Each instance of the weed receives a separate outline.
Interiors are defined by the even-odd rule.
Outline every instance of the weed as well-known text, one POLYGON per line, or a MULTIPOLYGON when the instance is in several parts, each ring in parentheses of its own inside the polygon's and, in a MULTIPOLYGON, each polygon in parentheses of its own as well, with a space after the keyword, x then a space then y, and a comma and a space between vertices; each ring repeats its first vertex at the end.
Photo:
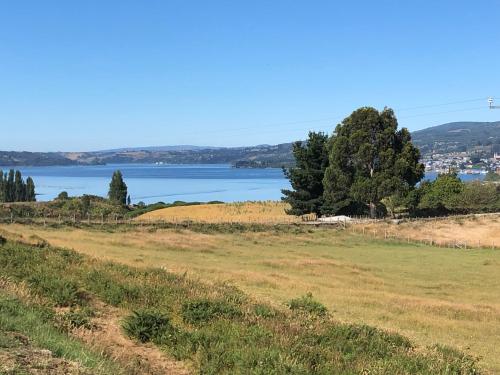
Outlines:
POLYGON ((70 311, 63 313, 60 317, 60 324, 63 329, 70 330, 76 328, 83 328, 90 329, 94 327, 91 322, 91 318, 95 316, 94 312, 90 308, 86 307, 79 309, 71 309, 70 311))
POLYGON ((214 301, 207 299, 200 299, 185 303, 182 307, 182 317, 185 322, 191 324, 197 324, 204 323, 216 318, 234 318, 240 316, 242 313, 237 307, 224 301, 214 301))
POLYGON ((313 299, 312 293, 308 293, 308 294, 299 298, 293 299, 288 303, 289 309, 299 311, 319 316, 327 316, 328 312, 327 308, 319 302, 313 299))
POLYGON ((160 312, 152 310, 139 310, 134 312, 125 319, 122 325, 125 332, 128 336, 136 338, 143 343, 157 340, 173 329, 169 319, 166 315, 160 312))
POLYGON ((277 316, 277 311, 272 308, 269 306, 262 304, 258 304, 254 306, 254 311, 255 315, 256 315, 263 318, 273 318, 277 316))

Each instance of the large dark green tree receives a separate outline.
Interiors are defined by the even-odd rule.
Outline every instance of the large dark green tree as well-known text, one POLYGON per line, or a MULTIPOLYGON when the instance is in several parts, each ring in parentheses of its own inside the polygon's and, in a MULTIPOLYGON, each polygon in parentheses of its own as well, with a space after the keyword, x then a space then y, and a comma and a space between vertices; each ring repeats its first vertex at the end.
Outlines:
POLYGON ((287 212, 294 215, 301 215, 311 213, 319 214, 323 203, 323 180, 325 171, 328 165, 328 157, 326 145, 329 136, 321 132, 310 132, 307 142, 300 141, 293 144, 293 153, 296 163, 295 167, 284 169, 285 175, 290 181, 293 190, 281 190, 284 195, 282 200, 290 204, 291 208, 287 212))
POLYGON ((111 183, 110 181, 108 196, 111 201, 116 204, 125 205, 127 196, 127 186, 123 180, 122 173, 118 170, 113 173, 111 183))
POLYGON ((383 199, 396 195, 406 195, 424 175, 424 167, 420 162, 420 152, 412 143, 409 131, 404 128, 398 131, 398 123, 393 111, 387 108, 380 112, 373 108, 365 107, 355 111, 338 125, 329 145, 329 165, 325 172, 324 181, 324 200, 323 213, 330 214, 369 212, 371 217, 375 217, 383 199))

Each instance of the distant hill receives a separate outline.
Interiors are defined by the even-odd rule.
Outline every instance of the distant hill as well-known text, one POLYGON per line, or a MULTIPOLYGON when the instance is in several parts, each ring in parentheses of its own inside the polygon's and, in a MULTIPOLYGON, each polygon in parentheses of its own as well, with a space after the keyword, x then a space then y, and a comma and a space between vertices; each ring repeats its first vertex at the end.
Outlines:
POLYGON ((14 152, 0 151, 0 166, 38 166, 61 165, 84 165, 107 164, 142 163, 187 164, 232 164, 239 167, 279 167, 293 163, 292 148, 292 142, 276 145, 263 145, 247 147, 235 147, 229 148, 194 146, 169 146, 128 148, 90 152, 68 152, 52 153, 30 152, 14 152))
POLYGON ((73 154, 69 153, 65 156, 76 161, 80 164, 110 163, 153 163, 176 164, 236 164, 239 162, 252 162, 253 165, 259 165, 269 167, 280 167, 283 165, 288 165, 293 162, 292 149, 292 143, 286 143, 277 145, 265 145, 246 147, 218 148, 215 147, 199 148, 159 147, 153 148, 127 149, 120 151, 103 151, 73 154))
POLYGON ((60 153, 54 152, 43 153, 39 152, 27 152, 23 151, 19 152, 13 151, 0 151, 0 166, 47 166, 58 165, 62 166, 69 165, 75 165, 79 163, 75 160, 71 160, 60 153))
POLYGON ((223 149, 224 147, 203 146, 185 145, 174 145, 172 146, 157 146, 135 147, 121 148, 105 150, 97 151, 101 153, 108 152, 120 152, 141 151, 150 151, 154 152, 159 151, 195 151, 204 150, 223 149))
POLYGON ((487 152, 498 151, 500 148, 500 121, 496 122, 454 122, 428 128, 418 131, 412 133, 412 138, 414 142, 420 149, 423 154, 427 154, 431 152, 442 153, 467 151, 471 152, 479 149, 487 152))
MULTIPOLYGON (((49 153, 0 151, 0 166, 30 166, 75 165, 137 163, 190 164, 231 164, 243 168, 255 168, 288 166, 294 163, 292 152, 292 142, 275 145, 262 145, 246 147, 220 147, 181 145, 173 146, 136 147, 90 152, 55 152, 49 153)), ((439 153, 446 153, 460 151, 477 152, 490 155, 493 151, 500 152, 500 121, 497 122, 455 122, 432 127, 417 131, 412 133, 413 141, 421 150, 422 154, 439 153)))

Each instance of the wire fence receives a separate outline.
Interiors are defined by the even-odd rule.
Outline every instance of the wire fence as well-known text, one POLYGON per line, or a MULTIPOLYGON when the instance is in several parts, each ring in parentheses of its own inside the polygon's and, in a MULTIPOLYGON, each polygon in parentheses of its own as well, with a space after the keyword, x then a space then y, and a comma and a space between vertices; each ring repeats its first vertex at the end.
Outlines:
POLYGON ((270 220, 256 218, 251 220, 240 220, 228 218, 212 221, 196 221, 181 217, 159 218, 136 218, 114 213, 108 214, 82 214, 78 212, 62 214, 36 214, 28 212, 22 214, 12 212, 0 216, 0 223, 9 224, 32 224, 45 226, 54 225, 90 225, 94 226, 115 225, 146 226, 179 227, 188 228, 194 225, 258 225, 265 226, 288 225, 309 225, 317 227, 331 228, 344 230, 373 239, 395 242, 400 242, 458 249, 500 249, 500 243, 493 239, 486 238, 478 239, 452 239, 441 237, 438 231, 431 235, 423 236, 418 230, 418 223, 448 220, 469 219, 487 216, 500 217, 500 213, 495 213, 468 215, 460 215, 445 217, 409 218, 392 220, 388 219, 375 219, 365 216, 351 216, 341 220, 330 222, 320 222, 315 215, 306 215, 298 219, 294 216, 279 218, 274 218, 270 220), (399 230, 398 224, 405 223, 415 223, 415 234, 411 235, 399 230), (386 224, 386 226, 378 226, 378 224, 386 224))

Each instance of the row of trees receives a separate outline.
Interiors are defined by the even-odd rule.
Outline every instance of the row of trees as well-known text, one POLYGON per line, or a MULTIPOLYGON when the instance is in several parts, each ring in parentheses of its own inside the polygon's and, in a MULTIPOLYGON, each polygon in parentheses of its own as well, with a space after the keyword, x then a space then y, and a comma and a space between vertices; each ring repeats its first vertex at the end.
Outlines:
POLYGON ((330 215, 349 214, 354 215, 369 214, 372 218, 386 213, 385 201, 398 201, 407 196, 424 176, 424 167, 420 162, 420 151, 412 144, 410 132, 405 128, 398 130, 398 124, 393 110, 387 108, 380 112, 370 107, 364 107, 355 111, 337 126, 333 135, 329 137, 323 133, 310 132, 307 142, 296 142, 293 147, 293 152, 297 166, 284 171, 291 183, 292 190, 283 190, 283 200, 291 205, 290 214, 299 215, 310 213, 321 215, 330 215))
POLYGON ((0 169, 0 202, 30 202, 36 200, 35 189, 35 184, 31 177, 28 177, 25 182, 20 171, 11 169, 8 173, 3 173, 0 169))

